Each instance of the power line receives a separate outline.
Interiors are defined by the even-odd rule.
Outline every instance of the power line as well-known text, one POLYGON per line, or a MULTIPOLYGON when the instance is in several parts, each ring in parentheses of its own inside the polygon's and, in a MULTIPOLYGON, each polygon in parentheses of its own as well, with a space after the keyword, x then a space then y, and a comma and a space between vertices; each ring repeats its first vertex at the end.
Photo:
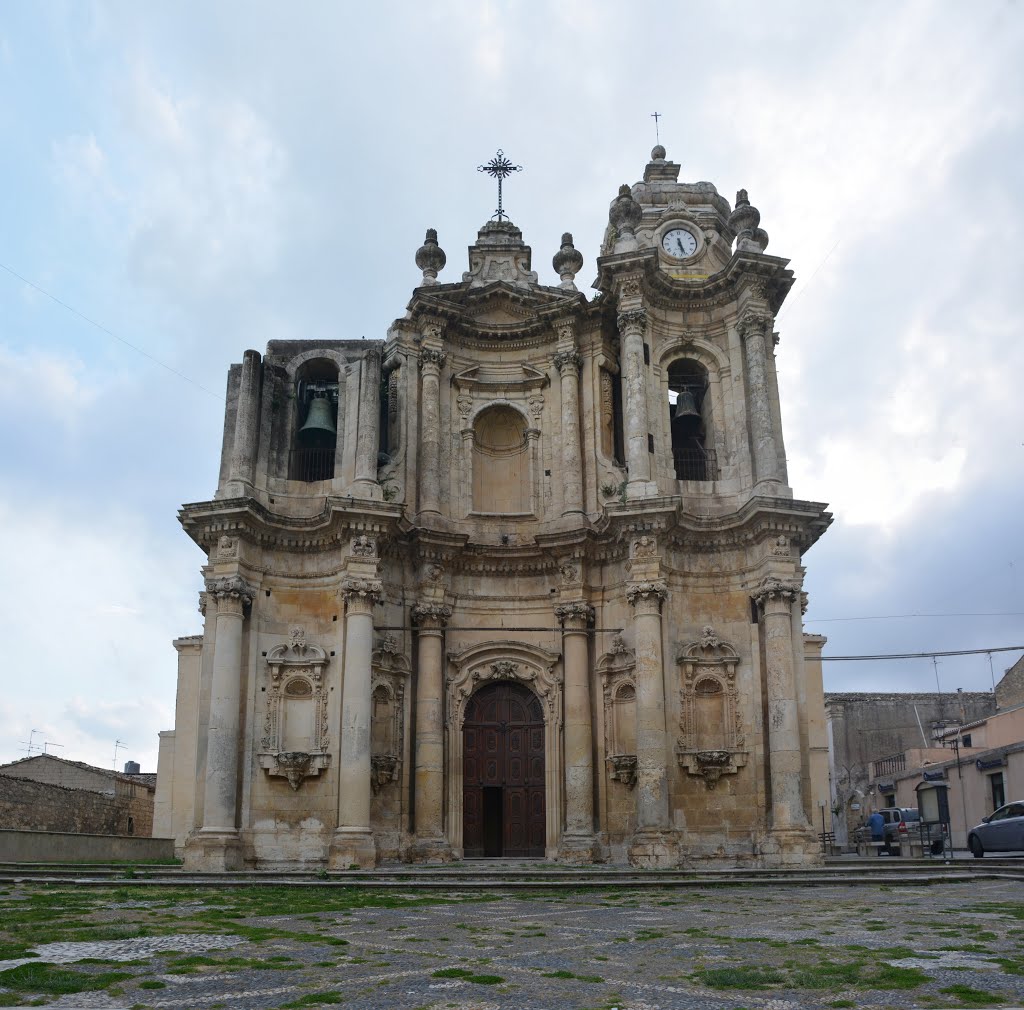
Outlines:
POLYGON ((0 268, 41 294, 48 298, 82 320, 128 347, 149 360, 219 400, 223 401, 223 397, 134 344, 119 335, 100 323, 94 320, 0 261, 0 268))
POLYGON ((924 658, 931 659, 937 657, 971 655, 989 655, 996 652, 1017 651, 1024 651, 1024 645, 1013 646, 995 647, 977 649, 893 654, 840 656, 821 656, 822 662, 839 661, 865 661, 924 658))
POLYGON ((988 617, 1024 616, 1024 612, 989 612, 985 613, 921 613, 830 618, 808 618, 805 624, 862 621, 903 619, 920 618, 924 619, 939 618, 988 617))

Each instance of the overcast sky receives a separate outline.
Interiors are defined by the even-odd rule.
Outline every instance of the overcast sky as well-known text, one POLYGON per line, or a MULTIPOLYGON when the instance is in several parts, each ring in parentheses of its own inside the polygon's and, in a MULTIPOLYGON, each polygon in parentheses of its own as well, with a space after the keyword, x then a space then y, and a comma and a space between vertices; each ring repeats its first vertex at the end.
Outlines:
MULTIPOLYGON (((837 521, 807 556, 808 630, 828 634, 831 655, 981 648, 1024 643, 1022 423, 1024 240, 1024 9, 1019 2, 810 4, 621 2, 498 3, 56 2, 10 0, 0 7, 0 502, 2 536, 0 762, 23 756, 28 736, 61 756, 105 765, 133 758, 155 771, 158 730, 172 728, 176 665, 172 638, 201 631, 196 603, 202 554, 177 526, 179 504, 211 498, 216 482, 226 368, 272 338, 383 338, 420 278, 413 257, 427 227, 436 227, 449 264, 441 280, 458 280, 477 230, 494 209, 493 182, 475 170, 500 147, 525 170, 506 185, 506 207, 531 246, 542 283, 558 283, 549 263, 567 229, 587 261, 577 280, 589 285, 610 202, 620 183, 639 180, 655 138, 651 112, 662 112, 661 138, 686 181, 711 180, 728 200, 747 187, 771 239, 767 252, 790 259, 798 281, 779 317, 778 361, 791 483, 798 497, 830 503, 837 521)), ((931 661, 826 664, 826 690, 934 690, 931 661)), ((942 690, 991 688, 988 658, 939 661, 942 690)), ((993 655, 996 678, 1019 655, 993 655)))

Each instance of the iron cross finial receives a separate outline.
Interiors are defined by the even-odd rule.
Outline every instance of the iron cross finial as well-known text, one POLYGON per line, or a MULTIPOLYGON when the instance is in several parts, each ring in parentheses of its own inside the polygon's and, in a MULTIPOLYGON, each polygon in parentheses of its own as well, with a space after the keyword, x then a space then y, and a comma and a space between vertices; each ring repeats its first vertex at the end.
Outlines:
POLYGON ((660 139, 659 124, 658 122, 662 115, 658 112, 651 113, 651 117, 655 119, 656 135, 656 142, 660 145, 660 139))
POLYGON ((478 166, 478 171, 487 173, 498 180, 498 209, 491 219, 504 220, 508 216, 503 213, 502 196, 502 184, 504 179, 513 173, 522 171, 522 165, 514 165, 499 148, 495 156, 488 163, 478 166))

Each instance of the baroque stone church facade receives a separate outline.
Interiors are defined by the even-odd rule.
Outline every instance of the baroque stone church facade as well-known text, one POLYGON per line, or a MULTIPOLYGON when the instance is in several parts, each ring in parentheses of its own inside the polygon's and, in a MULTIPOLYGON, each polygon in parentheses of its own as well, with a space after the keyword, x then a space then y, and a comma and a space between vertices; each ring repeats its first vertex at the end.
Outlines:
POLYGON ((597 262, 596 298, 587 298, 574 283, 584 261, 567 233, 552 262, 561 283, 541 284, 519 229, 501 213, 481 228, 460 281, 439 280, 446 258, 432 229, 414 257, 423 279, 384 340, 277 340, 230 368, 220 478, 213 500, 183 506, 179 520, 204 553, 203 635, 180 639, 175 730, 161 733, 155 834, 174 835, 189 868, 331 868, 496 855, 675 867, 713 858, 767 865, 815 860, 818 809, 829 800, 819 637, 802 635, 802 556, 831 521, 823 505, 795 499, 788 484, 775 369, 775 317, 794 280, 785 260, 764 253, 768 238, 743 190, 732 208, 709 182, 680 183, 678 167, 656 146, 640 183, 618 190, 597 262))

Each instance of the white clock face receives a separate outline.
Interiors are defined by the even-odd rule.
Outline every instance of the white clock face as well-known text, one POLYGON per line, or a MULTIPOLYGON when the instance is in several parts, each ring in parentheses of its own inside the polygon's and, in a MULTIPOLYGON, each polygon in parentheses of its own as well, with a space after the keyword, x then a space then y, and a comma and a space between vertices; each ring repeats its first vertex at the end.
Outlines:
POLYGON ((682 228, 673 228, 665 233, 662 239, 662 247, 667 254, 675 258, 682 259, 690 257, 697 251, 697 239, 689 230, 682 228))

